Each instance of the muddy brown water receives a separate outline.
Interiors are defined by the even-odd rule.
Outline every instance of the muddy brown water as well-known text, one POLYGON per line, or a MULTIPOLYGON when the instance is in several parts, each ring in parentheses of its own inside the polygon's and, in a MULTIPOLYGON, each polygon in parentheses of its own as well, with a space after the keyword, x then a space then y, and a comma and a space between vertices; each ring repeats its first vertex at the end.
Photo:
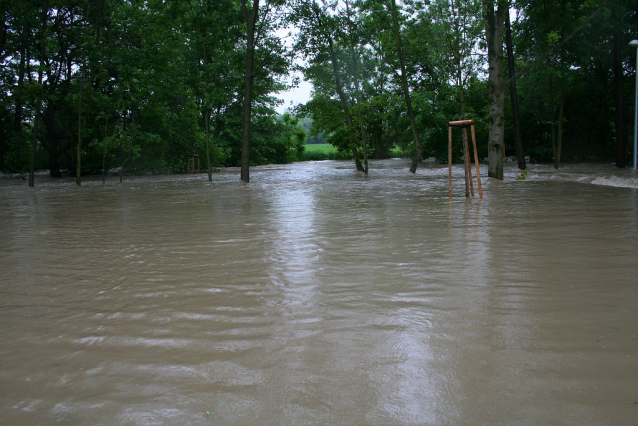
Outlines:
POLYGON ((504 182, 484 179, 484 200, 463 198, 461 170, 455 167, 454 198, 447 198, 447 168, 428 163, 411 176, 406 160, 375 161, 368 178, 354 172, 352 163, 332 161, 252 168, 250 185, 239 182, 237 170, 222 171, 209 183, 204 175, 129 177, 121 185, 114 176, 105 186, 97 177, 76 188, 71 179, 39 179, 33 189, 16 180, 0 179, 0 425, 433 425, 638 424, 638 176, 634 170, 616 170, 608 165, 576 165, 557 170, 532 164, 527 180, 515 180, 517 171, 509 164, 504 182))

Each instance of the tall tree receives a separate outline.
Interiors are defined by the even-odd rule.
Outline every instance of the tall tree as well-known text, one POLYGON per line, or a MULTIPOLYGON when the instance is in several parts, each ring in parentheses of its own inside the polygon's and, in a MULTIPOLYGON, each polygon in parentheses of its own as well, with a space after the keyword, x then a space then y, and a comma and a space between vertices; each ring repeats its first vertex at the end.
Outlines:
POLYGON ((411 128, 415 142, 415 151, 410 168, 410 172, 415 173, 421 158, 422 144, 416 124, 414 113, 412 106, 412 99, 408 85, 405 56, 401 35, 401 29, 399 23, 399 15, 396 0, 390 0, 390 8, 392 16, 393 29, 399 60, 401 71, 401 82, 411 128))
POLYGON ((255 34, 259 16, 259 0, 253 0, 251 9, 248 9, 247 0, 242 0, 242 6, 246 20, 247 30, 246 71, 245 69, 245 87, 243 105, 242 149, 241 154, 241 180, 249 184, 250 148, 251 115, 252 105, 252 95, 254 75, 255 34))
POLYGON ((42 84, 44 63, 45 63, 45 47, 48 19, 48 5, 47 0, 43 0, 42 13, 41 35, 39 49, 40 53, 39 57, 38 78, 38 83, 37 87, 38 93, 35 100, 34 107, 34 120, 31 153, 31 158, 29 170, 29 187, 35 187, 35 160, 37 148, 38 137, 40 116, 42 84))
POLYGON ((345 119, 349 147, 354 159, 356 170, 366 172, 360 160, 355 140, 354 123, 350 109, 350 103, 345 88, 344 76, 342 64, 340 44, 345 44, 347 50, 347 40, 341 40, 339 36, 342 31, 341 22, 336 15, 338 2, 330 4, 324 0, 320 3, 315 0, 301 0, 297 5, 293 19, 300 29, 297 40, 296 47, 301 50, 303 56, 310 61, 310 65, 306 70, 307 75, 314 73, 315 78, 319 77, 328 78, 331 88, 336 93, 345 119), (324 72, 329 68, 330 72, 324 72))
POLYGON ((504 67, 503 56, 503 31, 506 16, 509 12, 509 0, 483 0, 483 4, 486 30, 486 38, 488 53, 488 98, 489 120, 488 159, 488 176, 497 179, 503 179, 504 122, 504 108, 505 88, 503 72, 504 67))
POLYGON ((514 129, 514 136, 518 166, 520 170, 526 170, 526 164, 521 135, 517 91, 516 91, 515 66, 512 38, 510 17, 508 12, 506 19, 506 40, 508 60, 510 98, 512 110, 512 117, 514 129))

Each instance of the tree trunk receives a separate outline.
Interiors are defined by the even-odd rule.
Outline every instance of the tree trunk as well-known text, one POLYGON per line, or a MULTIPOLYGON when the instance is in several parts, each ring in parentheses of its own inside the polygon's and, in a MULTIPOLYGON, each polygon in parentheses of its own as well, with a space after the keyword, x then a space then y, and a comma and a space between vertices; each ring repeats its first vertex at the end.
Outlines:
POLYGON ((209 148, 210 140, 209 127, 210 111, 207 107, 204 110, 205 115, 204 120, 206 139, 206 158, 207 162, 208 178, 209 182, 212 182, 212 173, 210 159, 210 152, 209 148))
POLYGON ((39 119, 38 109, 37 106, 34 115, 34 122, 32 131, 33 131, 32 139, 31 154, 30 166, 29 171, 29 187, 34 187, 35 158, 37 150, 39 119))
POLYGON ((392 13, 395 39, 399 56, 401 71, 401 80, 409 118, 411 127, 415 141, 415 151, 410 170, 410 172, 415 173, 417 169, 420 160, 422 147, 415 120, 411 102, 411 97, 408 86, 404 52, 400 35, 400 30, 398 20, 398 13, 396 4, 396 0, 391 0, 392 13))
MULTIPOLYGON (((363 119, 361 108, 360 84, 359 69, 359 58, 355 50, 354 43, 350 41, 350 54, 353 65, 355 88, 355 95, 357 110, 362 142, 363 157, 364 165, 364 172, 367 177, 368 174, 369 166, 367 148, 367 139, 365 125, 363 119)), ((352 24, 350 11, 349 2, 346 2, 346 7, 349 23, 352 24)), ((350 25, 351 33, 355 32, 350 25)))
MULTIPOLYGON (((30 165, 29 170, 29 186, 34 188, 35 160, 37 149, 38 131, 39 113, 41 105, 41 95, 37 94, 36 104, 34 110, 34 123, 30 165)), ((47 0, 43 0, 42 36, 40 43, 40 64, 44 63, 46 33, 47 25, 48 13, 47 0)), ((43 70, 41 65, 38 72, 38 87, 40 91, 42 88, 43 70)))
POLYGON ((549 107, 549 113, 550 133, 552 149, 553 157, 553 165, 555 169, 559 168, 557 161, 558 154, 557 150, 556 137, 556 129, 555 106, 555 95, 553 82, 553 78, 550 76, 549 93, 550 98, 549 107))
POLYGON ((247 0, 242 0, 242 4, 247 24, 247 49, 245 79, 245 88, 243 106, 243 128, 242 141, 241 164, 241 180, 249 184, 249 169, 250 161, 249 157, 250 145, 251 117, 252 103, 252 93, 254 73, 255 30, 259 15, 259 0, 253 0, 252 9, 249 11, 246 4, 247 0))
POLYGON ((510 18, 508 12, 506 19, 506 39, 508 59, 508 67, 510 79, 509 87, 510 89, 510 97, 513 116, 514 136, 516 150, 519 170, 526 170, 526 163, 523 148, 520 127, 519 111, 518 106, 516 86, 515 73, 515 64, 514 60, 512 39, 510 18))
POLYGON ((558 127, 557 150, 557 154, 556 152, 557 158, 556 163, 560 166, 562 149, 563 133, 564 109, 565 101, 565 95, 564 84, 561 84, 559 106, 558 127))
POLYGON ((362 146, 364 159, 364 172, 367 176, 369 167, 368 160, 366 133, 365 126, 362 115, 360 103, 359 83, 357 79, 356 84, 356 97, 358 118, 359 120, 362 139, 362 146))
POLYGON ((8 145, 7 145, 5 132, 0 130, 0 171, 3 172, 7 171, 6 162, 6 157, 8 149, 8 145))
POLYGON ((488 177, 503 180, 504 119, 504 102, 505 88, 503 74, 503 29, 506 15, 509 11, 509 2, 505 0, 483 0, 486 22, 486 38, 488 50, 488 97, 489 119, 488 162, 488 177))
POLYGON ((614 11, 615 25, 613 37, 613 59, 614 81, 615 90, 614 94, 615 102, 615 115, 614 119, 616 143, 616 166, 619 168, 626 168, 626 155, 627 151, 626 142, 624 137, 623 102, 623 83, 622 40, 623 35, 618 28, 622 23, 622 15, 619 6, 615 6, 614 11))
POLYGON ((79 100, 78 107, 78 133, 76 154, 77 158, 76 169, 76 184, 81 187, 81 162, 82 140, 82 90, 83 88, 80 82, 79 100))
MULTIPOLYGON (((131 152, 132 148, 130 145, 127 158, 124 161, 121 167, 120 174, 120 183, 124 182, 123 181, 123 177, 125 165, 130 158, 131 156, 131 152)), ((131 144, 132 146, 132 143, 131 144)))
POLYGON ((103 180, 103 184, 105 184, 105 179, 106 173, 105 164, 106 158, 108 151, 106 143, 106 140, 108 128, 108 116, 105 120, 104 136, 103 143, 104 141, 103 155, 102 162, 103 180))

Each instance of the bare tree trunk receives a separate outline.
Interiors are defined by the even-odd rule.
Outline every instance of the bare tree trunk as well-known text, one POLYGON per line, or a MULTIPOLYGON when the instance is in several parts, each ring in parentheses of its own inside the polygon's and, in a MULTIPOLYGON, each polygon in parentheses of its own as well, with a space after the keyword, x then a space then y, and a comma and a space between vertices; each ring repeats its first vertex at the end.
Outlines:
POLYGON ((121 167, 120 174, 120 183, 124 182, 123 181, 123 176, 125 165, 130 158, 131 156, 132 147, 132 143, 131 141, 131 145, 129 148, 128 155, 126 159, 124 161, 121 167))
POLYGON ((506 16, 509 12, 509 2, 505 0, 483 0, 486 22, 486 35, 488 51, 488 97, 489 119, 488 162, 488 177, 503 180, 504 121, 504 101, 505 89, 503 73, 503 29, 506 16))
POLYGON ((556 132, 555 105, 555 95, 554 88, 553 79, 550 75, 549 94, 550 98, 549 107, 549 116, 550 132, 551 142, 553 157, 553 164, 555 169, 559 168, 557 161, 557 155, 556 132))
POLYGON ((514 134, 515 146, 517 154, 518 166, 520 170, 526 170, 526 163, 523 149, 520 126, 519 110, 518 106, 516 86, 515 73, 515 64, 514 60, 512 39, 510 18, 508 12, 506 19, 506 39, 508 59, 508 68, 510 79, 509 85, 510 91, 510 95, 513 117, 514 134))
MULTIPOLYGON (((38 131, 39 115, 41 104, 41 95, 38 93, 34 113, 34 122, 30 164, 29 173, 29 187, 34 187, 35 160, 37 149, 38 131)), ((46 33, 47 27, 48 11, 47 0, 43 0, 43 13, 42 22, 43 20, 42 36, 40 44, 40 64, 44 63, 46 33)), ((40 65, 38 73, 38 88, 41 90, 43 75, 43 67, 40 65)))
POLYGON ((210 159, 210 152, 209 148, 210 142, 209 126, 210 112, 209 108, 205 108, 205 115, 204 120, 206 139, 206 158, 207 162, 208 178, 209 182, 212 182, 212 173, 210 159))
POLYGON ((103 184, 105 184, 105 180, 106 172, 105 165, 106 157, 108 153, 108 149, 107 147, 106 140, 108 129, 108 115, 105 121, 104 133, 103 146, 104 144, 103 151, 102 165, 103 177, 103 184))
POLYGON ((556 162, 560 166, 562 149, 563 133, 564 109, 565 101, 565 95, 564 84, 561 84, 560 93, 559 107, 558 124, 557 152, 557 158, 556 162))
POLYGON ((243 106, 243 128, 242 141, 241 164, 241 180, 249 184, 249 169, 250 161, 249 157, 250 145, 251 117, 252 103, 252 93, 254 74, 255 29, 259 16, 259 0, 253 0, 252 9, 249 11, 246 4, 247 0, 242 0, 242 4, 247 24, 247 49, 245 79, 245 88, 243 106))
POLYGON ((410 172, 415 173, 418 167, 421 155, 422 147, 415 120, 411 102, 411 97, 408 86, 404 52, 400 35, 400 30, 398 20, 398 13, 396 4, 396 0, 391 0, 391 4, 394 30, 395 40, 400 61, 402 85, 411 127, 415 141, 415 151, 410 170, 410 172))
POLYGON ((362 115, 360 103, 359 82, 357 79, 356 84, 356 96, 358 119, 360 124, 360 128, 362 139, 362 146, 364 159, 364 174, 368 175, 369 164, 368 163, 367 142, 365 126, 362 115))
POLYGON ((34 118, 32 142, 31 153, 31 157, 29 173, 29 187, 34 187, 35 158, 36 157, 39 127, 39 116, 38 111, 39 107, 36 107, 34 112, 35 116, 34 118))
POLYGON ((82 140, 82 93, 83 87, 80 83, 79 99, 78 104, 78 133, 76 155, 77 159, 76 166, 76 185, 81 186, 81 162, 82 140))
POLYGON ((615 115, 614 119, 616 143, 616 166, 619 168, 625 168, 626 164, 627 150, 624 134, 623 103, 623 82, 622 41, 623 34, 618 29, 622 22, 622 15, 619 6, 615 6, 614 11, 615 25, 613 37, 613 65, 614 75, 615 97, 615 115))

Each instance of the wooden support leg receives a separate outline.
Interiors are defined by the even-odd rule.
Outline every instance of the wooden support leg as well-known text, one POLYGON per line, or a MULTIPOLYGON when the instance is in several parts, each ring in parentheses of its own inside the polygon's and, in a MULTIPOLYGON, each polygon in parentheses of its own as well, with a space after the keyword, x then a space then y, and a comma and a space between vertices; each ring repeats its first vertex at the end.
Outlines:
MULTIPOLYGON (((468 157, 469 155, 467 143, 465 139, 466 138, 462 138, 462 144, 464 160, 464 167, 465 189, 465 197, 469 197, 470 195, 469 188, 470 184, 468 172, 468 157)), ((462 134, 465 136, 465 133, 462 134)), ((465 130, 465 128, 462 129, 465 130)))
POLYGON ((453 127, 449 126, 449 147, 448 145, 449 151, 448 155, 449 165, 449 198, 452 198, 452 128, 453 127))
POLYGON ((479 192, 479 195, 481 199, 483 198, 482 194, 482 190, 480 177, 480 173, 478 156, 477 149, 475 132, 475 128, 473 124, 471 126, 473 145, 474 155, 476 168, 477 180, 477 184, 479 192))
POLYGON ((474 190, 472 173, 471 168, 471 156, 469 146, 467 127, 463 127, 462 131, 463 133, 463 141, 466 153, 467 153, 465 160, 465 165, 469 179, 469 184, 470 188, 471 196, 474 197, 474 190))

